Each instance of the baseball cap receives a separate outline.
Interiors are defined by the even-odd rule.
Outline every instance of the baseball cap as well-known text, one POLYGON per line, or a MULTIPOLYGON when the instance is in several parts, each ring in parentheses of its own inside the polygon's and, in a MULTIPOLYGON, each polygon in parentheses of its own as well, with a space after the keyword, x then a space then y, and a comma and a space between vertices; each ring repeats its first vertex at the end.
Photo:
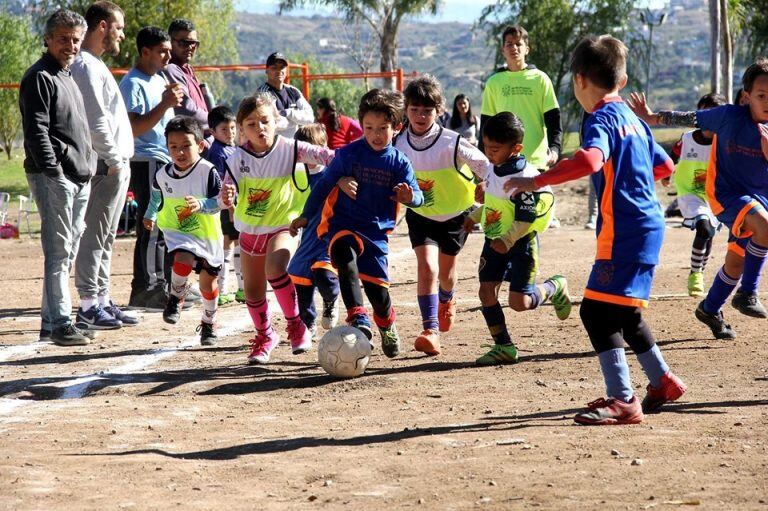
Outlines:
POLYGON ((282 53, 278 52, 274 52, 267 57, 266 64, 268 66, 270 66, 274 64, 278 61, 283 61, 287 66, 289 62, 287 59, 282 53))

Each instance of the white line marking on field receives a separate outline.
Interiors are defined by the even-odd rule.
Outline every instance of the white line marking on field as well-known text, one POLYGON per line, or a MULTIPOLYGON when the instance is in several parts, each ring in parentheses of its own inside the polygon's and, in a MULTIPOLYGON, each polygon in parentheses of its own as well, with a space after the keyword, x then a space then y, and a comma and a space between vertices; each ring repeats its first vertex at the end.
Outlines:
POLYGON ((24 356, 32 353, 50 344, 49 343, 39 342, 35 339, 33 343, 29 344, 19 345, 3 346, 0 350, 0 362, 4 361, 17 356, 24 356))

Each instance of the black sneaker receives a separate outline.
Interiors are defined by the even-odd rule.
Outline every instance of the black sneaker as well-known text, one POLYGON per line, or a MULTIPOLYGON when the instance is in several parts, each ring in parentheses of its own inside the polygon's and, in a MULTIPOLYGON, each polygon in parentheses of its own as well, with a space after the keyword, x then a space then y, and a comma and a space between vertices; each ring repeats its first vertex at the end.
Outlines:
POLYGON ((722 311, 718 311, 717 315, 706 312, 703 308, 703 300, 698 306, 695 312, 695 317, 710 328, 716 339, 732 339, 736 338, 736 332, 732 329, 730 325, 725 322, 722 311))
POLYGON ((110 300, 109 305, 103 308, 106 311, 121 322, 123 326, 135 326, 139 324, 139 319, 135 316, 127 314, 110 300))
POLYGON ((748 316, 758 318, 768 318, 768 312, 760 302, 757 293, 748 293, 738 290, 735 294, 730 304, 741 313, 748 316))
POLYGON ((170 295, 164 308, 163 313, 163 318, 166 323, 174 324, 178 323, 180 318, 181 308, 183 304, 183 299, 178 297, 174 295, 170 295))
POLYGON ((379 327, 379 331, 381 336, 381 345, 383 353, 389 358, 394 358, 399 354, 400 348, 400 340, 394 323, 388 327, 379 327))
POLYGON ((200 333, 200 339, 201 345, 207 346, 211 346, 215 345, 218 339, 215 333, 213 324, 204 322, 201 322, 196 329, 196 332, 200 333))
POLYGON ((51 333, 50 339, 53 343, 60 346, 79 346, 88 345, 90 342, 88 338, 78 329, 73 324, 68 324, 68 325, 56 328, 51 333))
POLYGON ((41 329, 39 333, 39 342, 50 342, 51 340, 51 336, 52 332, 49 330, 45 329, 41 329))
POLYGON ((140 292, 133 296, 129 302, 129 309, 136 310, 141 310, 153 312, 160 312, 164 311, 168 296, 168 295, 162 286, 158 286, 153 289, 140 292))

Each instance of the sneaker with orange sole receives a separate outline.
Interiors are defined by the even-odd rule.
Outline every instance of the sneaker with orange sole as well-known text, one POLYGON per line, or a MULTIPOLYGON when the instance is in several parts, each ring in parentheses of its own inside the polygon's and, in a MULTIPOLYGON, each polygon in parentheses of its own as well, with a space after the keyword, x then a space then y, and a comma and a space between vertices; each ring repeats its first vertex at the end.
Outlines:
POLYGON ((635 424, 642 422, 644 418, 643 412, 639 400, 634 395, 631 402, 627 403, 620 399, 610 398, 600 398, 587 404, 587 410, 579 413, 575 415, 574 420, 576 423, 584 425, 612 425, 635 424))
POLYGON ((455 314, 456 302, 455 297, 452 297, 450 301, 446 302, 440 302, 438 305, 438 316, 439 332, 447 332, 452 328, 455 314))
POLYGON ((433 356, 440 354, 441 350, 440 343, 440 337, 437 331, 430 329, 426 329, 414 340, 414 347, 417 351, 422 352, 428 355, 433 356))
POLYGON ((650 383, 647 387, 647 393, 642 402, 642 409, 644 413, 649 413, 657 411, 667 402, 675 401, 683 395, 687 389, 687 387, 684 382, 670 371, 669 371, 662 376, 659 388, 653 387, 650 383))

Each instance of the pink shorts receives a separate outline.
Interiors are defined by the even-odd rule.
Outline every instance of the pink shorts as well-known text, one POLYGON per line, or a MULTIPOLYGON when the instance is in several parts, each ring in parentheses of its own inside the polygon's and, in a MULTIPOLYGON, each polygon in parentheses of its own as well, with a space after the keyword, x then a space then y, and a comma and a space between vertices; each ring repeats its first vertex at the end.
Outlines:
POLYGON ((252 256, 264 256, 266 253, 269 241, 280 233, 289 231, 287 228, 275 232, 264 234, 256 234, 240 233, 239 238, 240 251, 252 256))

